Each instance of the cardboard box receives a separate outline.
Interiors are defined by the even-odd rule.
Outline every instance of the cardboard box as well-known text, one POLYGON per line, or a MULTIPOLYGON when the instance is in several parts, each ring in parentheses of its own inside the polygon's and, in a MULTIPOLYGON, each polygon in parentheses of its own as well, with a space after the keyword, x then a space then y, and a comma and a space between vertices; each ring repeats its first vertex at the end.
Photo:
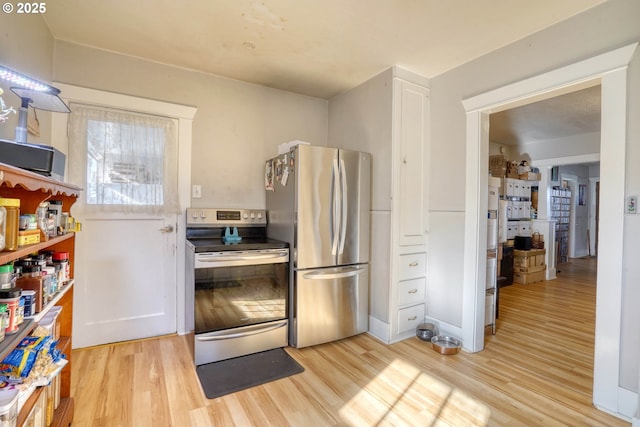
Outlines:
POLYGON ((521 250, 514 250, 514 267, 525 267, 527 268, 545 265, 545 259, 546 249, 533 249, 525 251, 521 250))
POLYGON ((519 179, 523 180, 534 181, 539 181, 541 178, 540 173, 530 172, 525 172, 527 173, 519 174, 519 179))
POLYGON ((544 281, 546 276, 546 269, 541 271, 532 273, 522 273, 514 271, 514 275, 513 280, 514 283, 525 284, 529 284, 544 281))
POLYGON ((533 267, 514 266, 514 272, 530 274, 530 273, 534 273, 542 271, 546 271, 546 265, 542 264, 543 265, 531 266, 533 267))

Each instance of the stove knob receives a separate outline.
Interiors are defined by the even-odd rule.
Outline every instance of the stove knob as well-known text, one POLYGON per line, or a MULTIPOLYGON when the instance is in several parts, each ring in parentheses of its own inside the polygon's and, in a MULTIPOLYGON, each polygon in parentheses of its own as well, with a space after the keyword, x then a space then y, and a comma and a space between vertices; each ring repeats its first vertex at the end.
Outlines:
POLYGON ((192 211, 192 217, 194 220, 197 219, 198 215, 197 211, 192 211))
POLYGON ((252 211, 250 216, 252 220, 255 219, 255 213, 253 212, 252 211))
POLYGON ((243 218, 246 219, 248 219, 249 215, 247 212, 244 212, 243 214, 243 218))
POLYGON ((203 219, 207 218, 205 217, 207 216, 205 211, 201 211, 200 213, 200 217, 203 219))
POLYGON ((262 212, 258 212, 257 217, 257 218, 261 220, 263 217, 263 216, 262 212))

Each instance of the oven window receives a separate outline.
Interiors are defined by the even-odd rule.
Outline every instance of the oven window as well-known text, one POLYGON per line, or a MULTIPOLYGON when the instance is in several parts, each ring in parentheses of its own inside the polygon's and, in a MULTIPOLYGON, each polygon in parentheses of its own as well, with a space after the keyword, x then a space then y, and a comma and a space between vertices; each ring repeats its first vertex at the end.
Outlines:
POLYGON ((195 333, 201 333, 285 319, 287 315, 288 275, 288 263, 195 269, 195 333))

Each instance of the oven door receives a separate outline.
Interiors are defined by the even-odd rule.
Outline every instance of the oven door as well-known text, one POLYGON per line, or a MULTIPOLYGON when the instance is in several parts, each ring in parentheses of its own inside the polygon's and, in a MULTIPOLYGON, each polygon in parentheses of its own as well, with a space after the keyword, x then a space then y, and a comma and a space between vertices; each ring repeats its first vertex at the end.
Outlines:
POLYGON ((233 251, 213 253, 197 253, 195 261, 194 282, 195 287, 194 300, 195 359, 197 365, 253 353, 287 345, 288 326, 287 315, 289 270, 288 249, 244 251, 233 251))

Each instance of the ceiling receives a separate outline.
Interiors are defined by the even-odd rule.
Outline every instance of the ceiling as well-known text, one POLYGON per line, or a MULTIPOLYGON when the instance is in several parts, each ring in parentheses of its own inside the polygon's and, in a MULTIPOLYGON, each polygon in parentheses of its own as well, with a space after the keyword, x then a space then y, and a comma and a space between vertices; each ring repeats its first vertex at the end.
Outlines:
POLYGON ((601 118, 601 87, 599 85, 496 113, 490 115, 489 140, 508 145, 515 145, 543 140, 552 140, 587 133, 600 132, 601 118))
POLYGON ((137 0, 57 0, 47 3, 47 11, 42 16, 55 39, 75 43, 315 97, 328 99, 359 84, 394 64, 430 78, 568 18, 605 1, 601 0, 269 0, 137 0))
MULTIPOLYGON (((354 87, 393 65, 397 65, 426 77, 431 78, 604 2, 605 0, 264 0, 137 0, 57 0, 47 4, 47 12, 42 16, 55 39, 310 96, 327 99, 354 87)), ((589 93, 586 99, 576 94, 502 113, 492 121, 492 140, 514 143, 521 139, 557 137, 568 131, 584 132, 600 122, 596 120, 594 93, 589 93), (582 108, 573 109, 576 103, 582 108)))

